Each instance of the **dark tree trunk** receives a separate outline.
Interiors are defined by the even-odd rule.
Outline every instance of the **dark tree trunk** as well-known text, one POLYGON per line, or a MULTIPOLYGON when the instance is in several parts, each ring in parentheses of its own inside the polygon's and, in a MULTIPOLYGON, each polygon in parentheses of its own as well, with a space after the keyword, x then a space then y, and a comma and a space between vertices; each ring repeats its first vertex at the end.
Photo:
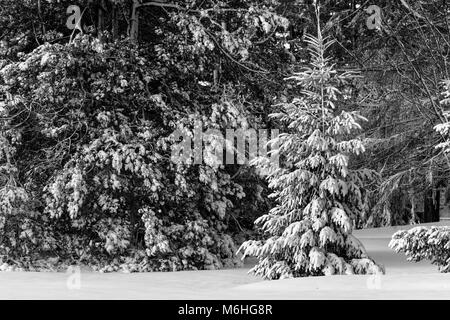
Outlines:
POLYGON ((105 26, 105 15, 104 17, 105 12, 106 4, 104 0, 101 0, 98 7, 98 24, 97 29, 98 27, 98 32, 100 35, 103 30, 104 32, 105 26))
POLYGON ((430 190, 425 193, 424 206, 424 223, 431 222, 438 222, 439 220, 440 193, 438 189, 433 192, 433 190, 430 190))
POLYGON ((116 4, 113 4, 112 11, 112 33, 113 39, 118 39, 119 32, 118 13, 118 9, 116 4))
POLYGON ((129 36, 132 41, 137 41, 138 37, 139 19, 139 10, 138 12, 139 3, 137 0, 133 0, 131 12, 131 23, 129 31, 129 36))

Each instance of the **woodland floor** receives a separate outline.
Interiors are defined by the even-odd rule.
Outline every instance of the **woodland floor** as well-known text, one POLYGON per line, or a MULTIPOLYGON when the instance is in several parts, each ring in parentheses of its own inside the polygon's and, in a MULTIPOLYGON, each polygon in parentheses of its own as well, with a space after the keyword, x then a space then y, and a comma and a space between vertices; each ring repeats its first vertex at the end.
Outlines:
MULTIPOLYGON (((398 254, 387 247, 392 234, 397 230, 410 228, 414 226, 403 226, 384 228, 359 230, 354 233, 364 244, 371 257, 386 267, 386 276, 339 276, 302 278, 273 281, 264 281, 246 273, 254 261, 247 261, 245 267, 231 270, 171 272, 163 273, 142 273, 138 274, 81 272, 80 289, 69 289, 67 285, 68 275, 64 273, 42 272, 0 272, 0 299, 178 299, 182 300, 191 299, 450 299, 450 274, 442 274, 437 271, 437 267, 427 262, 414 263, 408 262, 403 254, 398 254)), ((449 221, 424 225, 450 225, 449 221)))

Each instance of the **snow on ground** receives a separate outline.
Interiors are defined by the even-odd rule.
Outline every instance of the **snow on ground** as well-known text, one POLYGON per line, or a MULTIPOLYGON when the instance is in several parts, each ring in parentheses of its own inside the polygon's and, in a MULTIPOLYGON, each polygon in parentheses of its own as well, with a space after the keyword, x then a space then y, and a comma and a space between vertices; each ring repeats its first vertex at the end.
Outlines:
MULTIPOLYGON (((159 273, 142 273, 138 274, 81 272, 79 280, 80 286, 77 290, 77 279, 64 273, 36 272, 0 272, 0 299, 181 299, 298 299, 450 299, 450 274, 438 274, 437 267, 427 262, 414 263, 408 262, 403 254, 397 254, 387 246, 393 233, 398 230, 410 228, 414 226, 402 226, 385 228, 359 230, 354 233, 364 244, 370 255, 378 262, 385 265, 387 275, 377 276, 338 276, 302 278, 273 281, 265 281, 247 274, 253 262, 248 260, 245 267, 237 269, 208 271, 190 271, 159 273)), ((450 222, 442 222, 428 225, 450 225, 450 222)))

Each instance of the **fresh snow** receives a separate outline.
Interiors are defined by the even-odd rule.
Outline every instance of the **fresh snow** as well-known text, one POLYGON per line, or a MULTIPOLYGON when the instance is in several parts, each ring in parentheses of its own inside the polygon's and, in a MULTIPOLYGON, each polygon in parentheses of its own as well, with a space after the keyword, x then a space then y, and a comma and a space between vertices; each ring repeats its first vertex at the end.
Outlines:
MULTIPOLYGON (((99 273, 82 271, 79 277, 65 273, 43 272, 0 272, 0 299, 182 299, 300 299, 450 299, 450 274, 440 274, 436 267, 427 261, 416 263, 407 261, 405 255, 396 253, 387 247, 392 235, 396 230, 407 229, 415 226, 394 227, 358 230, 353 233, 361 240, 372 257, 386 267, 386 275, 376 276, 349 275, 300 278, 270 281, 264 281, 246 273, 254 261, 248 260, 243 268, 225 270, 140 273, 127 274, 123 273, 99 273)), ((424 225, 450 225, 449 221, 424 225)))

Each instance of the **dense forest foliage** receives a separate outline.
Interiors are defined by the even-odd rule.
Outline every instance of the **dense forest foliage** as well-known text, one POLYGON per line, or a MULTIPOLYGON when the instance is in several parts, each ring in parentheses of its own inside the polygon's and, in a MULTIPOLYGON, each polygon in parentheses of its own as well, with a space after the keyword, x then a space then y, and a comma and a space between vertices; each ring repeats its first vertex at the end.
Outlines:
MULTIPOLYGON (((239 265, 238 250, 261 259, 254 271, 266 278, 343 273, 380 272, 381 268, 366 255, 358 240, 350 234, 353 229, 422 222, 434 208, 437 187, 447 186, 450 164, 447 154, 450 149, 448 110, 450 91, 448 56, 450 51, 450 9, 447 1, 271 0, 68 0, 0 0, 0 261, 10 268, 37 269, 59 268, 74 263, 86 264, 102 271, 166 271, 190 269, 214 269, 239 265), (260 160, 248 163, 218 164, 205 151, 202 163, 172 161, 172 146, 178 142, 175 131, 193 137, 196 130, 224 132, 229 129, 279 129, 280 167, 260 160)), ((214 149, 214 138, 203 140, 205 149, 214 149)))

